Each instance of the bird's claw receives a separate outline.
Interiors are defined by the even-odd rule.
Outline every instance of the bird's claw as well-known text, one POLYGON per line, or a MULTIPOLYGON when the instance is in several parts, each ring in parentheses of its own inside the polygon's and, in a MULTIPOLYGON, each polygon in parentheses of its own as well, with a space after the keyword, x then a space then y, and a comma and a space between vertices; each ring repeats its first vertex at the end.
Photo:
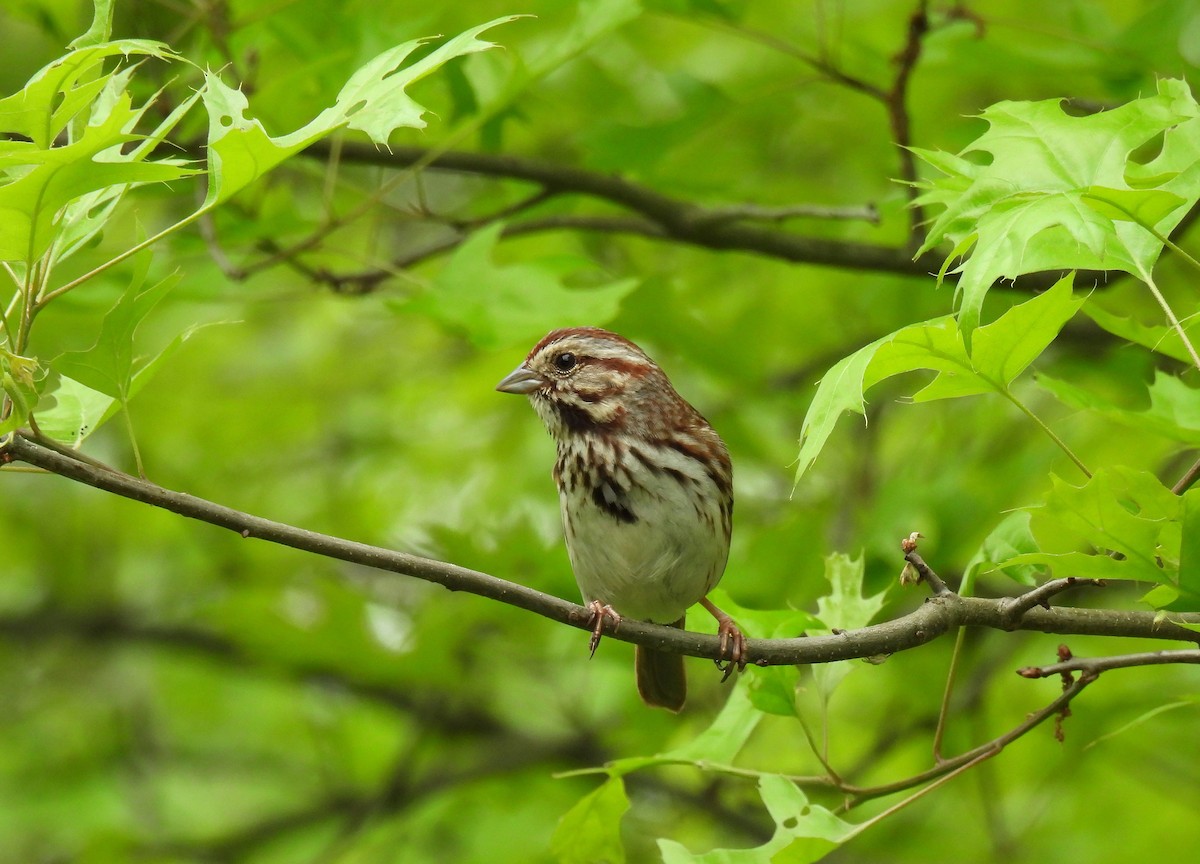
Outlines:
POLYGON ((700 602, 703 607, 708 610, 718 622, 719 650, 721 656, 714 661, 718 669, 724 672, 722 682, 728 679, 735 668, 739 671, 744 671, 748 661, 747 640, 731 617, 705 597, 700 602))
POLYGON ((722 658, 714 661, 717 668, 723 672, 722 682, 726 681, 733 672, 735 668, 739 671, 743 671, 747 663, 747 651, 746 638, 731 618, 727 616, 719 620, 718 632, 719 640, 719 647, 722 658))
POLYGON ((601 640, 606 620, 612 620, 612 632, 615 632, 621 621, 621 617, 612 606, 603 603, 597 600, 593 600, 585 605, 590 613, 589 623, 592 627, 592 632, 589 642, 589 656, 593 656, 601 640))

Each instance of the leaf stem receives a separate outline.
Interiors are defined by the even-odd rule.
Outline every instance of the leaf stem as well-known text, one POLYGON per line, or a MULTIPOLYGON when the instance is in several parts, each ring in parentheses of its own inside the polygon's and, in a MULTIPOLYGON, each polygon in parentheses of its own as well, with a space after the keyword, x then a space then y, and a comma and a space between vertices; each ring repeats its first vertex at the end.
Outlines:
POLYGON ((949 714, 949 706, 954 689, 966 633, 965 628, 959 628, 956 636, 939 711, 937 722, 933 737, 932 751, 935 762, 941 764, 944 760, 942 754, 942 744, 949 714))
MULTIPOLYGON (((1141 278, 1163 310, 1171 326, 1177 333, 1192 359, 1194 365, 1200 370, 1200 356, 1188 337, 1184 329, 1167 301, 1158 288, 1151 274, 1135 256, 1135 262, 1141 278)), ((1125 214, 1131 222, 1143 228, 1165 246, 1180 256, 1193 268, 1200 271, 1200 262, 1155 227, 1145 221, 1130 209, 1118 203, 1085 193, 1085 198, 1102 201, 1110 207, 1114 207, 1125 214)))
POLYGON ((141 251, 153 245, 172 233, 188 226, 213 209, 215 205, 206 204, 184 218, 153 235, 131 246, 107 261, 84 274, 52 291, 45 293, 38 302, 37 309, 41 309, 58 297, 70 291, 141 251))
POLYGON ((1082 461, 1060 437, 1038 416, 1022 402, 1007 388, 1003 388, 999 391, 1013 404, 1046 433, 1051 439, 1079 469, 1087 478, 1091 479, 1092 473, 1082 461))
MULTIPOLYGON (((1140 276, 1164 312, 1171 327, 1175 330, 1189 354, 1195 367, 1200 370, 1200 355, 1190 340, 1185 330, 1165 297, 1159 289, 1151 273, 1139 267, 1142 271, 1140 276)), ((1196 265, 1200 268, 1200 261, 1196 265)))

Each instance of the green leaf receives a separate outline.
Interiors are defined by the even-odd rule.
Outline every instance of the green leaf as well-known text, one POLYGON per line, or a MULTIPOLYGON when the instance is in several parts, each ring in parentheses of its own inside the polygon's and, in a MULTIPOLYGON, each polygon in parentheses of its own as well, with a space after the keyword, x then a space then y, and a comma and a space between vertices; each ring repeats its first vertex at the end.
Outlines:
POLYGON ((806 415, 802 429, 796 483, 812 465, 842 412, 864 413, 864 392, 886 378, 916 370, 937 371, 937 377, 912 397, 915 403, 989 393, 1006 394, 1012 381, 1044 351, 1084 302, 1074 297, 1070 275, 1039 296, 1013 307, 979 331, 969 351, 959 327, 951 317, 911 325, 868 345, 836 364, 821 382, 806 415))
MULTIPOLYGON (((36 358, 21 356, 0 345, 0 390, 7 399, 8 414, 0 423, 0 435, 5 435, 14 430, 24 426, 38 398, 40 368, 36 358)), ((0 398, 0 407, 5 406, 5 400, 0 398)))
POLYGON ((70 446, 77 446, 115 412, 119 404, 113 397, 87 387, 79 382, 64 375, 59 375, 57 386, 41 396, 36 414, 39 429, 47 436, 70 446))
POLYGON ((55 60, 35 74, 19 92, 0 100, 0 127, 7 132, 19 134, 31 139, 33 146, 21 149, 45 152, 52 150, 54 142, 74 118, 88 107, 106 86, 107 77, 100 72, 106 59, 119 55, 126 58, 136 55, 168 60, 181 60, 160 42, 126 39, 77 49, 55 60))
POLYGON ((492 257, 504 225, 492 224, 474 233, 460 246, 435 279, 431 290, 401 307, 427 314, 453 328, 463 330, 478 345, 491 348, 532 340, 565 322, 602 325, 615 317, 623 298, 637 286, 637 279, 625 279, 587 288, 568 288, 562 279, 580 265, 575 259, 543 259, 536 262, 504 265, 494 262, 492 257))
POLYGON ((995 321, 978 329, 975 333, 971 348, 971 362, 976 373, 996 384, 1006 387, 1039 356, 1045 351, 1065 325, 1079 310, 1086 298, 1076 298, 1073 294, 1073 274, 1068 274, 1048 290, 1030 300, 1012 307, 995 321))
POLYGON ((1037 552, 1037 544, 1031 529, 1031 516, 1030 511, 1023 510, 1010 513, 991 531, 964 569, 963 587, 959 593, 967 593, 966 585, 973 584, 977 574, 997 569, 1022 584, 1032 586, 1040 581, 1043 572, 1032 564, 997 566, 998 562, 1009 561, 1019 555, 1037 552))
POLYGON ((1181 545, 1177 518, 1181 507, 1180 499, 1149 472, 1119 466, 1100 470, 1082 486, 1073 486, 1052 476, 1052 488, 1043 505, 1034 512, 1038 523, 1064 532, 1071 546, 1083 542, 1098 550, 1095 555, 1071 551, 1061 555, 1048 552, 1017 555, 1000 564, 1005 567, 1035 564, 1053 567, 1059 576, 1075 575, 1102 578, 1140 579, 1158 583, 1176 583, 1181 545), (1120 558, 1110 557, 1109 552, 1119 552, 1120 558))
POLYGON ((88 30, 70 43, 70 48, 77 49, 99 45, 111 39, 112 20, 116 0, 93 0, 93 20, 88 30))
POLYGON ((127 94, 123 94, 118 104, 100 124, 87 126, 78 142, 42 151, 22 151, 20 164, 32 167, 18 178, 0 187, 0 259, 32 262, 44 253, 56 236, 58 217, 62 208, 80 196, 116 185, 161 182, 177 179, 193 172, 172 162, 113 161, 109 151, 137 138, 124 130, 142 113, 132 108, 127 94))
POLYGON ((999 567, 1006 570, 1012 568, 1039 568, 1056 578, 1071 577, 1105 579, 1137 579, 1142 567, 1137 564, 1132 564, 1127 560, 1117 559, 1105 554, 1091 554, 1083 552, 1053 553, 1043 552, 1020 553, 999 563, 999 567))
POLYGON ((127 399, 129 388, 134 372, 134 337, 138 327, 146 316, 178 282, 181 274, 177 271, 144 291, 140 291, 149 262, 149 256, 143 256, 144 263, 141 272, 135 275, 133 282, 104 317, 96 344, 84 351, 67 352, 52 363, 53 369, 73 378, 88 387, 123 402, 127 399))
POLYGON ((893 337, 887 336, 869 344, 839 361, 822 378, 807 411, 802 426, 795 478, 797 484, 814 462, 830 436, 840 415, 849 412, 865 414, 864 379, 867 369, 880 347, 893 337))
POLYGON ((704 854, 694 854, 678 843, 664 839, 657 841, 665 864, 807 864, 821 859, 852 836, 858 827, 837 817, 827 808, 810 803, 806 795, 791 781, 779 775, 766 775, 759 780, 758 791, 776 827, 772 838, 762 846, 743 849, 716 849, 704 854))
POLYGON ((1147 592, 1140 598, 1140 602, 1144 603, 1156 609, 1163 609, 1176 603, 1180 597, 1180 592, 1176 586, 1163 584, 1156 586, 1147 592))
MULTIPOLYGON (((1084 305, 1083 312, 1105 330, 1131 342, 1188 364, 1192 363, 1190 355, 1175 328, 1165 325, 1143 323, 1131 317, 1110 311, 1102 305, 1105 301, 1103 295, 1098 294, 1092 296, 1084 305)), ((1194 317, 1183 322, 1184 328, 1194 343, 1200 335, 1200 319, 1194 317)))
POLYGON ((1187 199, 1162 189, 1114 189, 1093 185, 1083 192, 1083 201, 1102 216, 1114 221, 1132 221, 1144 227, 1153 228, 1175 210, 1187 203, 1187 199))
POLYGON ((742 771, 733 768, 733 762, 765 715, 754 706, 746 687, 738 686, 732 689, 723 707, 711 724, 699 735, 678 747, 655 755, 626 757, 610 761, 601 769, 588 769, 564 772, 557 776, 569 776, 604 772, 616 778, 652 766, 687 764, 699 766, 709 771, 742 771))
POLYGON ((65 361, 61 358, 52 364, 60 379, 57 388, 46 394, 38 404, 36 415, 40 431, 51 438, 76 446, 119 412, 148 384, 177 350, 198 332, 218 322, 193 325, 175 337, 154 356, 133 359, 132 336, 137 324, 174 285, 176 278, 174 274, 130 301, 133 291, 126 292, 105 318, 97 345, 91 351, 75 352, 65 361), (93 388, 63 373, 65 369, 80 372, 93 383, 102 386, 104 390, 93 388))
POLYGON ((202 96, 209 117, 208 160, 210 184, 205 204, 206 208, 226 200, 292 155, 342 127, 363 131, 377 144, 386 146, 391 133, 400 128, 424 128, 424 109, 406 94, 405 88, 427 76, 448 60, 494 47, 494 43, 477 39, 480 33, 520 16, 506 16, 470 29, 449 40, 414 63, 403 65, 410 55, 429 40, 412 40, 383 52, 356 71, 342 89, 333 105, 297 131, 272 138, 258 121, 246 117, 249 104, 243 93, 224 84, 215 72, 207 71, 202 96))
POLYGON ((79 49, 40 71, 21 93, 0 101, 0 127, 32 137, 32 144, 0 150, 0 165, 5 181, 0 186, 0 258, 27 266, 42 256, 55 240, 63 238, 57 257, 64 257, 99 230, 117 200, 131 186, 174 180, 195 172, 178 159, 149 159, 161 138, 148 141, 133 131, 154 99, 134 108, 128 89, 135 67, 103 75, 103 62, 116 54, 178 59, 158 43, 127 40, 79 49), (56 146, 59 136, 65 136, 67 143, 56 146))
POLYGON ((720 765, 731 765, 749 739, 763 715, 755 709, 749 696, 742 686, 733 688, 725 704, 709 726, 701 733, 682 745, 661 754, 671 761, 710 762, 720 765))
POLYGON ((817 600, 817 616, 828 629, 855 629, 867 626, 883 606, 886 592, 869 595, 863 595, 864 559, 861 555, 855 560, 840 552, 825 557, 825 576, 830 585, 830 591, 817 600))
POLYGON ((800 674, 799 668, 795 666, 770 666, 756 671, 750 678, 748 688, 750 699, 755 708, 765 713, 788 717, 797 717, 796 695, 800 674))
POLYGON ((1162 241, 1200 197, 1200 172, 1192 170, 1200 150, 1200 109, 1184 80, 1159 80, 1156 93, 1113 109, 1081 117, 1066 115, 1059 100, 997 103, 981 113, 989 128, 962 152, 987 154, 988 164, 916 150, 918 155, 946 176, 922 185, 916 204, 944 208, 931 227, 919 255, 949 241, 960 251, 965 241, 974 241, 970 256, 959 266, 960 322, 968 345, 979 322, 984 296, 994 281, 1036 271, 1081 268, 1124 271, 1137 275, 1149 273, 1162 249, 1162 241), (1150 164, 1138 165, 1130 154, 1162 135, 1162 150, 1150 164))
POLYGON ((1041 387, 1065 404, 1076 409, 1093 411, 1110 420, 1140 431, 1149 431, 1189 445, 1200 445, 1200 391, 1194 390, 1177 377, 1159 370, 1148 390, 1150 406, 1141 411, 1122 408, 1100 395, 1068 382, 1039 374, 1036 380, 1041 387))
MULTIPOLYGON (((819 620, 808 611, 793 609, 775 609, 761 610, 742 606, 720 587, 708 595, 716 605, 736 620, 748 636, 759 638, 795 638, 814 626, 820 626, 819 620)), ((705 632, 716 632, 716 625, 712 616, 698 607, 693 607, 691 611, 696 613, 695 619, 687 622, 688 628, 705 632)))
POLYGON ((1196 696, 1184 700, 1157 706, 1143 713, 1119 727, 1099 736, 1086 744, 1083 749, 1085 751, 1110 739, 1128 732, 1141 726, 1150 720, 1166 712, 1186 707, 1195 708, 1200 704, 1200 700, 1196 696))
POLYGON ((1178 586, 1189 598, 1193 608, 1200 608, 1200 489, 1192 488, 1182 495, 1181 536, 1181 544, 1179 562, 1178 586))
MULTIPOLYGON (((886 590, 873 595, 863 595, 864 559, 861 555, 855 560, 839 552, 825 557, 825 576, 830 584, 830 592, 817 599, 817 616, 827 629, 809 629, 811 636, 835 631, 855 629, 867 626, 884 605, 886 590)), ((852 661, 838 661, 814 665, 811 670, 822 699, 827 700, 850 672, 859 665, 852 661)))
POLYGON ((620 820, 630 806, 621 777, 609 777, 600 787, 583 797, 561 819, 551 841, 551 852, 561 864, 624 864, 625 855, 620 836, 620 820))

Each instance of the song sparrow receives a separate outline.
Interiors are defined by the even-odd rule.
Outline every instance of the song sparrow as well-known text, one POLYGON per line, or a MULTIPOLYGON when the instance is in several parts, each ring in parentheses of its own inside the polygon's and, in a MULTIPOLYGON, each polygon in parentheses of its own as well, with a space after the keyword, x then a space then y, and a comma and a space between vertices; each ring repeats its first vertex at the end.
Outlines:
MULTIPOLYGON (((732 666, 745 667, 746 641, 734 622, 705 597, 721 578, 728 557, 733 503, 731 462, 723 441, 696 409, 678 395, 665 374, 637 345, 616 334, 599 328, 570 328, 553 331, 536 344, 522 364, 496 386, 498 391, 527 395, 558 447, 554 472, 569 555, 582 595, 593 616, 591 649, 594 653, 606 619, 618 626, 622 616, 683 628, 686 609, 699 602, 717 618, 722 652, 732 666)), ((679 711, 686 697, 686 681, 682 655, 637 646, 636 665, 639 693, 647 703, 679 711)))

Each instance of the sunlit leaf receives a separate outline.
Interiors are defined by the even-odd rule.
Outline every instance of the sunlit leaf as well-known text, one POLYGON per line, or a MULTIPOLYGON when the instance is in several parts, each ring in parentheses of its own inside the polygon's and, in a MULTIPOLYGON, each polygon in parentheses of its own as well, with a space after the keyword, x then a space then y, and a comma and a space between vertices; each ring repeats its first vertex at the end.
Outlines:
POLYGON ((852 836, 857 827, 842 820, 825 807, 811 803, 803 791, 787 778, 768 774, 760 779, 758 788, 764 804, 776 826, 774 836, 762 846, 737 849, 718 849, 702 854, 691 853, 681 844, 668 840, 658 840, 664 864, 806 864, 819 860, 852 836))
POLYGON ((916 152, 946 176, 923 185, 918 204, 942 207, 920 252, 926 252, 947 241, 959 247, 968 237, 974 241, 969 257, 959 266, 960 318, 968 344, 980 320, 983 298, 995 280, 1043 270, 1081 269, 1122 270, 1135 274, 1149 273, 1163 246, 1159 236, 1167 236, 1200 195, 1200 173, 1192 170, 1200 143, 1200 110, 1185 81, 1160 79, 1156 93, 1108 110, 1080 117, 1064 113, 1060 100, 997 103, 979 115, 989 126, 962 154, 987 154, 987 163, 916 152), (1131 153, 1157 136, 1164 136, 1161 153, 1144 166, 1131 160, 1131 153))
POLYGON ((1113 221, 1132 221, 1144 226, 1155 226, 1174 211, 1188 202, 1183 197, 1162 189, 1114 189, 1094 185, 1083 192, 1083 201, 1101 215, 1113 221))
POLYGON ((1007 386, 1045 351, 1067 322, 1072 319, 1086 298, 1073 296, 1073 278, 1069 275, 1057 281, 1053 287, 1031 300, 1015 305, 993 322, 980 328, 975 332, 970 354, 973 369, 981 376, 997 384, 1007 386))
POLYGON ((125 39, 79 48, 52 62, 35 74, 21 91, 0 100, 0 128, 30 138, 36 150, 50 151, 55 140, 78 114, 86 109, 107 85, 107 77, 99 72, 105 60, 114 57, 146 56, 166 60, 180 59, 161 43, 148 40, 125 39))
POLYGON ((259 121, 246 116, 250 104, 241 90, 226 85, 215 72, 208 72, 202 98, 209 115, 208 152, 210 184, 206 204, 211 206, 226 200, 290 156, 342 127, 363 131, 377 144, 385 147, 392 132, 401 127, 422 128, 424 109, 407 95, 404 89, 423 78, 452 58, 492 48, 495 44, 476 38, 484 31, 513 20, 517 16, 507 16, 467 30, 411 64, 403 64, 427 40, 413 40, 385 51, 356 71, 340 92, 334 105, 294 132, 275 137, 270 136, 259 121))
POLYGON ((836 364, 821 382, 806 415, 802 429, 796 481, 809 469, 832 432, 838 416, 847 412, 865 413, 864 391, 887 378, 917 370, 930 370, 939 374, 913 397, 915 403, 989 393, 1004 393, 1015 378, 1041 354, 1084 302, 1073 296, 1071 277, 1064 277, 1045 293, 1012 307, 995 321, 979 330, 969 351, 954 319, 942 318, 909 326, 868 345, 836 364))

